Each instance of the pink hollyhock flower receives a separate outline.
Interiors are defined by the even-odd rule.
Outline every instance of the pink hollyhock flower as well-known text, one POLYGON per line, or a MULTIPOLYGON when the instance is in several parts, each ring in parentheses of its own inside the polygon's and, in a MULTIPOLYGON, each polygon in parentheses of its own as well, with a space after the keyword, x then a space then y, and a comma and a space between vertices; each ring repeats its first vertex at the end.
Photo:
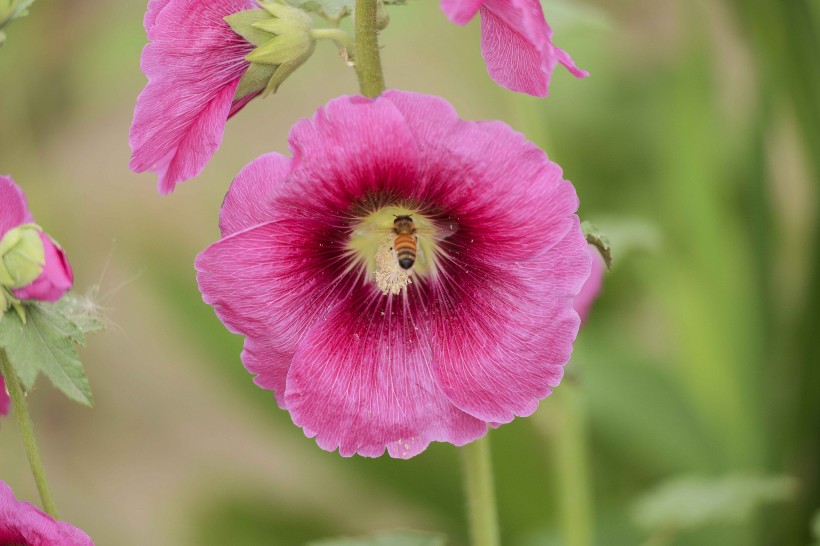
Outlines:
POLYGON ((588 245, 589 253, 592 257, 592 266, 590 274, 583 286, 580 292, 574 299, 573 306, 581 318, 582 322, 585 322, 593 302, 597 299, 602 287, 606 266, 604 259, 599 250, 593 244, 588 245))
POLYGON ((0 480, 0 545, 29 546, 93 546, 92 540, 82 531, 64 522, 57 522, 50 516, 29 503, 17 501, 10 487, 0 480))
POLYGON ((201 293, 229 329, 246 337, 242 360, 259 386, 274 391, 276 400, 320 447, 344 455, 413 457, 435 440, 463 445, 485 434, 489 423, 505 423, 530 414, 560 381, 581 321, 571 304, 590 272, 590 257, 575 213, 578 203, 574 188, 545 154, 502 122, 463 122, 447 102, 436 97, 388 90, 380 98, 342 97, 331 101, 311 119, 298 122, 289 134, 293 160, 272 152, 247 165, 233 183, 221 210, 222 239, 200 254, 196 262, 201 293))
POLYGON ((34 280, 22 286, 11 286, 11 293, 17 298, 24 300, 57 301, 73 286, 73 271, 62 249, 46 234, 33 225, 34 219, 28 207, 25 195, 10 177, 0 176, 0 202, 3 206, 0 210, 0 243, 11 231, 23 226, 35 231, 34 242, 39 237, 38 245, 42 244, 42 255, 37 248, 36 253, 44 257, 43 264, 34 264, 37 268, 34 280))
POLYGON ((0 375, 0 415, 4 416, 8 415, 11 404, 10 398, 7 390, 5 384, 4 378, 0 375))
POLYGON ((540 0, 441 0, 441 7, 450 20, 463 26, 480 11, 482 26, 481 48, 490 76, 500 85, 511 90, 541 97, 547 96, 551 73, 559 62, 578 78, 587 77, 589 73, 578 68, 567 53, 552 43, 552 32, 544 17, 540 0))
POLYGON ((223 18, 229 15, 259 7, 254 0, 150 0, 143 24, 150 42, 144 49, 141 60, 141 68, 148 78, 148 84, 138 98, 129 138, 132 150, 131 169, 136 172, 155 171, 159 176, 158 188, 161 193, 170 193, 177 183, 194 177, 200 173, 221 142, 226 121, 252 99, 256 94, 234 100, 240 80, 250 65, 244 58, 256 47, 235 33, 223 18))

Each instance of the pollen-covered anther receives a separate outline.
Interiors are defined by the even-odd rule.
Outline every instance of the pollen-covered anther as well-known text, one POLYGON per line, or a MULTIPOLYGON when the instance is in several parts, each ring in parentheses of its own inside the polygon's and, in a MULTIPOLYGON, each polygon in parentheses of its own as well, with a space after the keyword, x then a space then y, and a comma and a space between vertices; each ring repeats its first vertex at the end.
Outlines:
POLYGON ((393 246, 394 237, 386 237, 378 249, 376 255, 376 263, 375 280, 377 285, 384 295, 390 294, 397 295, 412 282, 409 272, 400 266, 396 252, 393 246))

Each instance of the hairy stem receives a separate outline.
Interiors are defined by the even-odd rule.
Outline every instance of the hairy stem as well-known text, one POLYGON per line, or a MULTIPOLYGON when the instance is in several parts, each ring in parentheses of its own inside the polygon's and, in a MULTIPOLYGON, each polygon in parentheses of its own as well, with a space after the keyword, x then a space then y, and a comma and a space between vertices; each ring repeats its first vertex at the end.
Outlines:
POLYGON ((467 506, 472 546, 499 546, 500 542, 489 440, 489 435, 462 448, 467 506))
POLYGON ((355 41, 356 49, 355 58, 357 74, 359 79, 361 93, 365 96, 373 98, 385 90, 385 84, 382 69, 378 41, 377 14, 377 0, 356 0, 355 13, 355 41))
POLYGON ((0 348, 0 372, 4 378, 11 399, 12 405, 34 479, 36 483, 44 509, 49 514, 57 520, 58 515, 51 491, 49 487, 34 435, 33 426, 27 407, 25 397, 19 381, 5 352, 0 348))
POLYGON ((593 536, 594 523, 592 498, 588 462, 588 445, 585 401, 583 392, 574 385, 566 383, 555 397, 555 406, 558 410, 557 421, 557 432, 552 442, 554 448, 555 462, 561 494, 562 520, 565 546, 590 546, 594 543, 593 536))

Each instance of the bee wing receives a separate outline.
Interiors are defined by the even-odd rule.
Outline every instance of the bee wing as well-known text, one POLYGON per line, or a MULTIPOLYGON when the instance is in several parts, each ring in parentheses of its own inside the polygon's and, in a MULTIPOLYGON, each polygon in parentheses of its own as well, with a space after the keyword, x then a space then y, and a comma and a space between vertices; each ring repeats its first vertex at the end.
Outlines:
POLYGON ((453 221, 439 221, 433 226, 417 229, 417 233, 423 233, 426 235, 430 236, 434 239, 440 241, 447 239, 452 236, 458 231, 459 227, 457 223, 453 221))

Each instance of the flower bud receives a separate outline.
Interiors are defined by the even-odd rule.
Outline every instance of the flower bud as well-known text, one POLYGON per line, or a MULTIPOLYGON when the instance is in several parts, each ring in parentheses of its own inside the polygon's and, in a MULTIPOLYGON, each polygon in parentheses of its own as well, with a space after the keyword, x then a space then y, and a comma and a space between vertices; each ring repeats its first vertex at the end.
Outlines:
POLYGON ((385 30, 389 24, 390 20, 389 14, 385 6, 383 1, 379 1, 377 5, 376 20, 377 18, 376 24, 379 31, 385 30))
POLYGON ((15 298, 23 300, 56 301, 73 286, 73 272, 61 248, 34 224, 24 224, 8 231, 0 241, 0 287, 11 292, 11 298, 6 294, 0 294, 0 308, 6 309, 15 298))
POLYGON ((43 241, 41 237, 41 231, 35 224, 24 224, 8 231, 0 241, 0 284, 9 289, 16 289, 24 287, 35 281, 43 272, 45 261, 45 250, 43 241))
POLYGON ((73 271, 62 249, 42 231, 40 235, 44 249, 45 261, 41 274, 30 284, 20 289, 14 291, 14 295, 21 300, 58 301, 73 285, 73 271))

